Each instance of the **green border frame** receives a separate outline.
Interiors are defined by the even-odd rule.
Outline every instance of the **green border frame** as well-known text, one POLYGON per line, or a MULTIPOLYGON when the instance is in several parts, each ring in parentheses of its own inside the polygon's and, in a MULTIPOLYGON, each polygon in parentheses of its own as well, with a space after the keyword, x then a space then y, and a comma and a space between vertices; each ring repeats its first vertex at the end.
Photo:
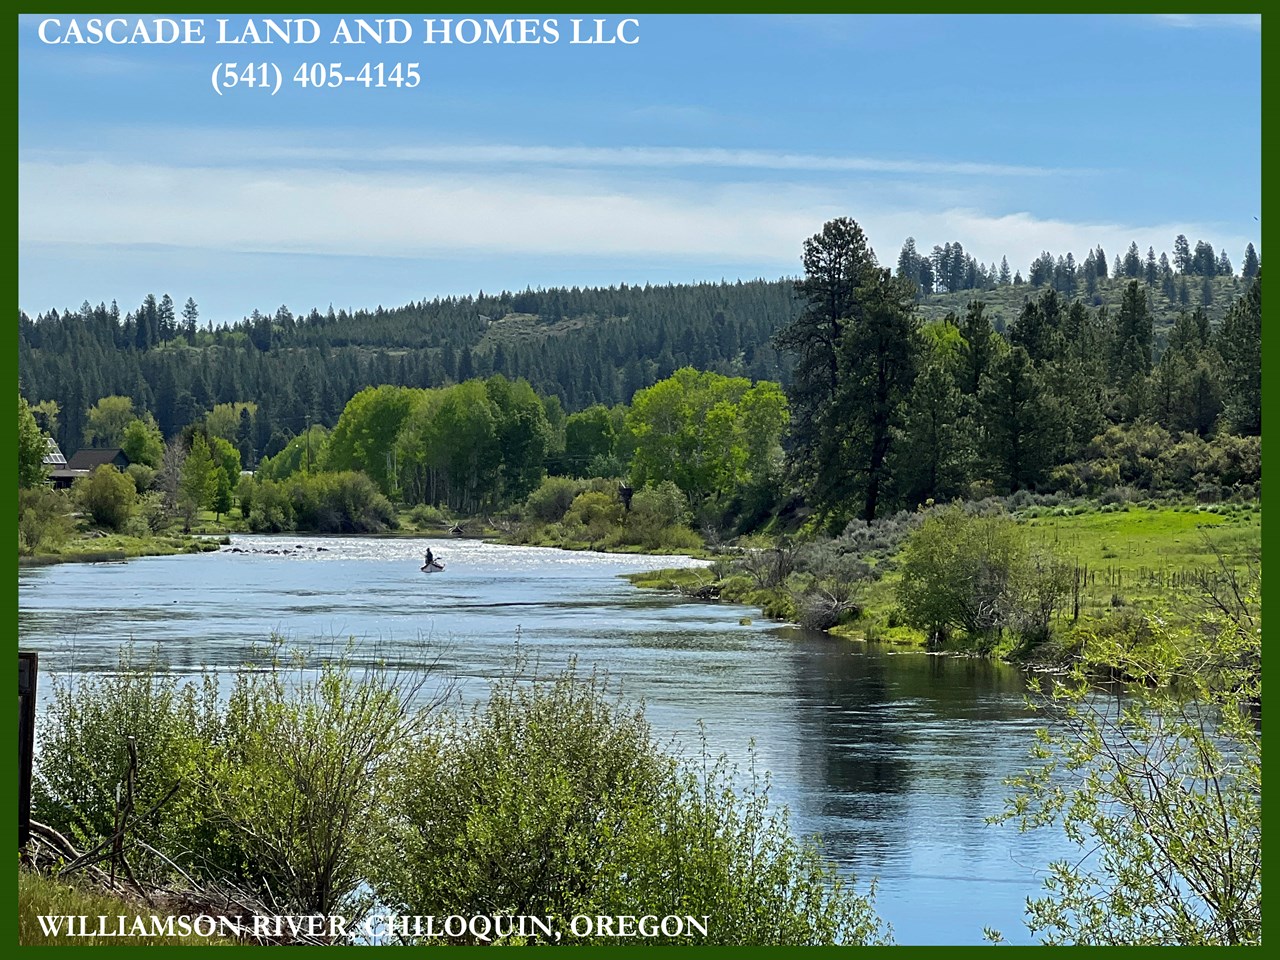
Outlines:
MULTIPOLYGON (((545 13, 673 14, 764 13, 817 14, 930 14, 1007 14, 1012 15, 1087 14, 1206 13, 1206 2, 1122 2, 1118 6, 1094 1, 1072 6, 1058 2, 1033 10, 1010 0, 972 0, 958 4, 881 0, 866 2, 801 2, 793 5, 775 0, 716 0, 691 3, 645 1, 634 6, 621 7, 613 3, 584 7, 578 4, 545 8, 545 13)), ((318 3, 249 4, 241 2, 207 5, 184 2, 165 4, 143 1, 126 5, 129 13, 170 13, 220 11, 238 14, 256 14, 269 7, 272 13, 350 13, 360 5, 322 0, 318 3)), ((735 947, 647 947, 639 945, 576 948, 579 956, 606 954, 610 957, 651 956, 656 948, 666 953, 688 953, 703 957, 735 958, 800 953, 801 948, 735 947)), ((991 948, 980 946, 934 947, 909 945, 879 950, 892 950, 895 956, 959 957, 982 954, 991 948)), ((105 12, 104 5, 73 2, 67 4, 21 3, 17 14, 105 12)), ((1276 373, 1275 378, 1264 377, 1264 399, 1280 388, 1280 345, 1263 346, 1263 374, 1276 373)), ((1275 58, 1279 45, 1262 32, 1262 87, 1263 101, 1276 76, 1275 58)), ((10 103, 14 105, 16 116, 19 55, 17 21, 10 21, 8 49, 12 51, 10 103)), ((96 957, 130 956, 146 947, 121 945, 101 947, 64 947, 73 954, 92 950, 96 957)), ((376 12, 421 14, 433 12, 434 5, 394 1, 376 5, 376 12)), ((9 609, 17 619, 17 553, 6 555, 9 609)), ((16 240, 6 268, 0 271, 6 289, 17 303, 17 248, 16 240)), ((17 151, 8 160, 13 187, 7 196, 13 230, 17 225, 17 151)), ((16 345, 13 353, 0 352, 0 372, 10 384, 18 384, 16 345)), ((1212 13, 1263 13, 1263 4, 1256 0, 1250 3, 1230 2, 1212 13)), ((16 829, 16 791, 5 789, 2 802, 12 829, 16 829)), ((0 436, 0 447, 12 449, 16 442, 16 423, 7 421, 0 436)), ((500 4, 491 8, 471 8, 474 13, 516 13, 529 11, 529 7, 500 4)), ((16 940, 16 914, 6 914, 0 918, 0 930, 9 930, 16 940)), ((1263 156, 1273 155, 1268 127, 1261 117, 1263 156)), ((2 520, 3 527, 16 537, 16 515, 8 512, 2 520)), ((844 947, 805 949, 804 955, 831 955, 844 947)), ((262 952, 270 947, 236 946, 234 952, 262 952)), ((329 949, 318 947, 291 948, 290 955, 329 949)), ((453 4, 440 7, 439 13, 459 12, 453 4)), ((1014 952, 1037 950, 1034 946, 1012 946, 1014 952)), ((1263 548, 1268 553, 1269 539, 1264 525, 1263 548)), ((1273 205, 1263 189, 1263 209, 1273 205)), ((484 948, 452 947, 451 952, 484 948)))

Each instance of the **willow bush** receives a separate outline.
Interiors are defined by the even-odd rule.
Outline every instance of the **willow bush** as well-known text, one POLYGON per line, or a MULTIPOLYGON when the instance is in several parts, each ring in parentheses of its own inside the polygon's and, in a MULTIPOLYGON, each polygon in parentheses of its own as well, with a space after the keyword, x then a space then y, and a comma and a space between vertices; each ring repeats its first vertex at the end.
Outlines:
POLYGON ((688 764, 658 746, 641 710, 611 695, 601 674, 583 675, 573 666, 557 676, 522 682, 513 675, 494 683, 488 704, 425 737, 400 764, 387 824, 389 846, 398 853, 375 863, 373 885, 378 898, 405 914, 506 914, 550 917, 566 941, 572 939, 573 916, 709 916, 707 936, 646 939, 650 942, 745 944, 871 943, 887 941, 888 933, 874 913, 871 895, 860 894, 823 859, 815 842, 795 839, 783 814, 774 814, 758 777, 745 789, 736 785, 733 769, 704 755, 688 764))

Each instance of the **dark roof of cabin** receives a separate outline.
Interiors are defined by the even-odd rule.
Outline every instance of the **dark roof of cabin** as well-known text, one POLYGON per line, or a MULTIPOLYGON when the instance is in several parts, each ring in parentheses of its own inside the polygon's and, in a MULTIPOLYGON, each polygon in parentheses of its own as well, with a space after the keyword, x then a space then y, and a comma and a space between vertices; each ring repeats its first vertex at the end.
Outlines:
POLYGON ((82 448, 71 457, 67 465, 70 470, 91 470, 101 465, 116 463, 128 464, 128 459, 119 448, 82 448))

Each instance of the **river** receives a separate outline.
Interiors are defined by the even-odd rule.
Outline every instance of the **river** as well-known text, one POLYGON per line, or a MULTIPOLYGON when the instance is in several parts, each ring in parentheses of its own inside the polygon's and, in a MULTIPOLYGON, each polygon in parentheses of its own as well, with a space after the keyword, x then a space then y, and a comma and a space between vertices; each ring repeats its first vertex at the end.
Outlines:
POLYGON ((655 732, 694 747, 702 721, 712 750, 743 763, 753 743, 757 764, 773 774, 773 799, 789 806, 795 830, 821 833, 827 855, 865 882, 878 877, 877 908, 902 944, 980 943, 983 925, 999 928, 1011 942, 1029 942, 1022 920, 1025 898, 1039 893, 1045 864, 1072 851, 1055 830, 1020 835, 1013 825, 987 826, 984 819, 1002 808, 1005 777, 1023 770, 1037 721, 1023 706, 1023 675, 1002 664, 902 652, 769 624, 744 607, 688 602, 673 594, 635 589, 618 574, 697 562, 681 558, 575 553, 477 542, 360 538, 235 537, 231 548, 210 554, 22 569, 19 574, 19 632, 23 648, 39 650, 46 695, 48 673, 112 669, 122 644, 157 645, 175 672, 231 668, 248 660, 273 632, 301 646, 338 651, 353 637, 356 661, 418 664, 438 660, 443 674, 457 676, 463 698, 482 697, 488 680, 509 669, 517 643, 537 664, 554 671, 575 656, 583 667, 602 666, 630 697, 644 699, 655 732), (446 564, 446 572, 427 576, 417 570, 428 542, 446 564))

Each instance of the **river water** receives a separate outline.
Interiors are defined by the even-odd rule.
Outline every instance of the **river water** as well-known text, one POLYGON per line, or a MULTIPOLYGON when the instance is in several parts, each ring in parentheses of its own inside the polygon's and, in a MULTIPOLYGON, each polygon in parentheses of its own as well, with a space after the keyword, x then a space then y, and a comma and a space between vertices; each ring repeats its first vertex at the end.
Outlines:
POLYGON ((1045 864, 1072 851, 1054 830, 1021 835, 1013 825, 987 826, 983 820, 1003 807, 1005 777, 1021 771, 1038 721, 1023 707, 1023 676, 1002 664, 901 652, 742 618, 756 615, 745 607, 687 602, 675 594, 635 589, 619 573, 697 563, 683 558, 608 555, 452 541, 357 538, 235 537, 232 547, 212 554, 22 569, 19 575, 19 628, 22 647, 39 651, 46 695, 48 673, 111 670, 122 644, 156 645, 173 670, 230 669, 253 658, 273 632, 308 648, 337 652, 351 641, 355 661, 418 664, 437 662, 467 700, 483 697, 489 679, 510 669, 517 644, 542 670, 556 670, 574 656, 583 667, 603 666, 629 697, 643 699, 654 731, 694 750, 701 722, 712 750, 743 764, 753 749, 758 766, 772 773, 774 802, 788 805, 796 831, 821 834, 826 854, 864 883, 878 878, 877 910, 892 924, 897 943, 980 943, 983 925, 999 928, 1012 942, 1028 942, 1022 919, 1025 898, 1040 893, 1045 864), (418 569, 428 543, 446 564, 446 572, 424 576, 418 569))

